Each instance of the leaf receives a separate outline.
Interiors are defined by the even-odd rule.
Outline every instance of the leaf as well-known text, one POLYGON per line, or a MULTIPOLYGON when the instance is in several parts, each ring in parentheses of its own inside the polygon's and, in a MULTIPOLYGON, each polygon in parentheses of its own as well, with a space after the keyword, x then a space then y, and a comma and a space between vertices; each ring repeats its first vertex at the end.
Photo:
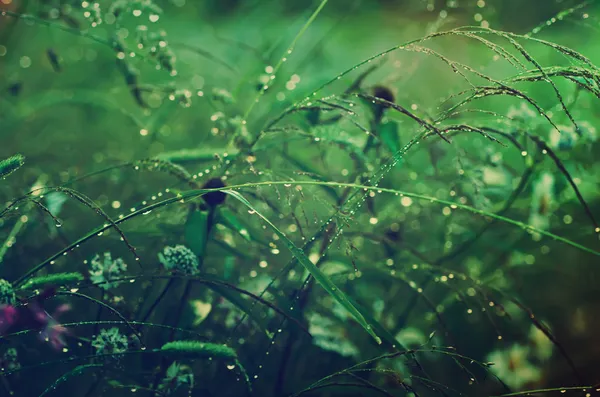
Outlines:
POLYGON ((209 221, 209 211, 205 210, 198 210, 191 213, 186 223, 184 233, 186 242, 189 247, 199 258, 203 258, 208 237, 209 221))
POLYGON ((134 122, 140 128, 143 124, 140 118, 132 112, 132 109, 124 107, 100 93, 89 90, 79 90, 68 92, 55 90, 53 91, 47 91, 29 98, 20 102, 15 115, 19 120, 27 119, 33 116, 41 113, 54 106, 61 105, 83 105, 92 106, 105 109, 110 112, 114 112, 119 113, 134 122))
POLYGON ((65 382, 72 377, 79 375, 88 369, 93 368, 97 370, 103 366, 102 364, 82 364, 84 365, 79 365, 64 374, 43 391, 38 397, 42 397, 56 390, 60 384, 65 382))
POLYGON ((285 244, 292 254, 306 269, 325 290, 328 293, 346 309, 367 332, 367 333, 373 337, 378 344, 382 343, 381 339, 377 336, 363 314, 354 306, 346 295, 333 283, 331 279, 320 270, 316 265, 311 262, 302 249, 299 248, 282 232, 267 218, 259 212, 239 193, 235 191, 226 190, 225 193, 229 194, 245 205, 269 225, 285 244))
POLYGON ((221 148, 211 148, 201 147, 203 148, 191 149, 184 149, 176 151, 164 152, 155 157, 158 159, 175 163, 199 162, 208 161, 214 161, 216 156, 223 157, 230 159, 237 154, 237 150, 233 149, 226 151, 221 148))
POLYGON ((227 208, 224 207, 219 210, 217 214, 218 218, 217 222, 241 235, 246 241, 253 241, 248 230, 237 217, 235 213, 227 208))
POLYGON ((162 127, 168 122, 170 117, 176 112, 178 105, 177 101, 165 100, 158 109, 154 110, 150 117, 146 120, 145 125, 145 129, 151 133, 155 133, 159 132, 162 127))
POLYGON ((346 330, 344 322, 320 315, 319 313, 310 313, 307 317, 309 324, 309 331, 312 337, 313 344, 324 350, 333 351, 345 357, 359 357, 360 353, 355 344, 345 336, 346 330))
POLYGON ((193 300, 189 302, 192 307, 193 312, 195 317, 193 322, 193 326, 197 327, 199 325, 204 321, 212 309, 212 304, 209 302, 205 302, 201 300, 193 300))
POLYGON ((367 321, 371 323, 375 331, 379 335, 381 335, 381 338, 392 346, 394 346, 396 350, 409 350, 397 339, 386 329, 371 315, 369 311, 359 304, 354 300, 348 296, 348 298, 355 307, 363 313, 367 321))
POLYGON ((260 316, 253 304, 234 291, 224 286, 210 283, 205 285, 231 303, 248 316, 253 321, 258 325, 261 330, 265 332, 268 337, 272 337, 273 335, 269 330, 269 318, 260 316))
POLYGON ((399 152, 400 148, 398 130, 398 123, 395 121, 389 121, 386 123, 381 123, 379 126, 379 136, 381 140, 389 150, 393 153, 399 152))

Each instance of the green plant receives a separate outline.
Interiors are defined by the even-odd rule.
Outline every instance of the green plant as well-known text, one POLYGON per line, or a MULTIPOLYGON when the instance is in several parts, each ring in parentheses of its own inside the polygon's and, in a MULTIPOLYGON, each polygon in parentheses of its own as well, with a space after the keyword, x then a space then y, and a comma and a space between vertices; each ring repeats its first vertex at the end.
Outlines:
MULTIPOLYGON (((192 18, 179 2, 136 1, 107 2, 36 1, 2 13, 22 37, 37 29, 53 33, 24 47, 44 56, 57 86, 22 72, 32 66, 31 54, 5 58, 0 74, 23 80, 23 93, 12 82, 0 109, 1 130, 47 131, 51 143, 16 137, 14 146, 30 160, 20 173, 36 180, 25 195, 13 177, 1 186, 9 200, 0 215, 4 243, 0 252, 0 336, 4 391, 25 396, 69 390, 83 396, 141 392, 151 396, 188 395, 468 395, 472 396, 587 393, 599 379, 588 373, 584 350, 571 347, 575 331, 588 336, 595 286, 587 280, 598 255, 597 135, 600 68, 582 53, 539 36, 560 20, 577 22, 599 14, 595 3, 574 4, 525 35, 490 28, 488 20, 501 2, 448 2, 440 11, 432 0, 423 9, 437 16, 417 38, 364 57, 351 23, 341 22, 344 47, 323 33, 336 6, 325 0, 315 3, 292 35, 270 44, 205 35, 202 48, 182 26, 192 18), (454 10, 474 13, 478 26, 457 27, 445 18, 454 10), (53 349, 36 340, 37 358, 24 348, 29 334, 40 332, 53 349), (42 368, 46 372, 36 385, 22 381, 28 372, 42 368), (69 124, 88 129, 85 138, 69 124), (56 140, 65 151, 51 151, 56 140), (568 280, 582 290, 559 283, 568 280)), ((287 27, 287 20, 276 21, 277 6, 270 4, 248 15, 287 27)), ((2 161, 0 172, 4 177, 24 164, 20 154, 2 161)), ((230 32, 251 37, 252 23, 230 32)), ((10 41, 0 52, 15 53, 10 41)), ((185 5, 190 8, 203 13, 202 5, 185 5)))

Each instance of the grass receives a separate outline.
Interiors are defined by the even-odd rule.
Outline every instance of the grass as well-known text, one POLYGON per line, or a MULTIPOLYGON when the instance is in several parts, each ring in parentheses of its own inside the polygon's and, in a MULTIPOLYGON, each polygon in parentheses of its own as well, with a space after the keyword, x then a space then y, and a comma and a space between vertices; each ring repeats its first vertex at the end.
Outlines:
MULTIPOLYGON (((503 18, 495 1, 444 7, 427 26, 407 22, 400 34, 418 38, 398 39, 394 25, 371 18, 396 13, 357 3, 348 12, 325 0, 292 13, 282 5, 242 5, 233 18, 211 19, 209 6, 130 1, 86 3, 58 7, 41 2, 7 4, 0 21, 11 27, 0 31, 0 73, 6 82, 0 108, 0 126, 7 131, 2 190, 6 203, 0 213, 2 247, 0 253, 0 388, 20 396, 67 393, 84 396, 143 394, 150 396, 187 395, 313 395, 504 396, 592 392, 597 382, 594 319, 598 248, 596 130, 600 77, 592 49, 575 47, 570 37, 581 37, 597 23, 598 8, 591 2, 560 5, 554 18, 514 32, 488 27, 503 18), (484 15, 480 26, 465 26, 462 13, 484 15), (559 34, 569 24, 575 27, 571 36, 559 34), (41 367, 35 383, 26 380, 41 367)), ((407 5, 401 11, 416 18, 423 5, 407 5)))

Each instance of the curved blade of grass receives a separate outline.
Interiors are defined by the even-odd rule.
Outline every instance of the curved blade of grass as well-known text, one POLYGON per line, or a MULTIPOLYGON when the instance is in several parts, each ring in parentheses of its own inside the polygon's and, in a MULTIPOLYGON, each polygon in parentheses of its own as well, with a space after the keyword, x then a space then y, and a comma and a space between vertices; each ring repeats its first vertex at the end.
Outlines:
POLYGON ((574 387, 563 387, 553 388, 539 389, 527 390, 519 392, 514 392, 505 394, 497 395, 493 397, 509 397, 526 396, 530 396, 536 394, 542 394, 546 395, 546 393, 555 392, 563 394, 567 391, 579 391, 584 392, 592 389, 598 386, 576 386, 574 387))
POLYGON ((372 327, 367 321, 365 315, 354 306, 346 295, 333 283, 331 279, 320 270, 316 265, 311 262, 304 252, 299 248, 280 230, 267 218, 259 212, 240 193, 226 189, 224 192, 232 196, 246 206, 257 215, 266 223, 267 223, 286 245, 292 254, 311 274, 320 285, 353 316, 356 320, 375 340, 380 345, 382 342, 381 338, 376 335, 372 327))
MULTIPOLYGON (((297 43, 307 30, 308 28, 314 21, 325 6, 329 0, 322 0, 319 5, 312 14, 294 38, 291 44, 280 58, 280 59, 273 69, 272 76, 277 76, 277 74, 289 55, 292 53, 297 43)), ((255 106, 263 95, 268 87, 269 86, 265 85, 260 90, 256 96, 255 100, 251 102, 251 103, 245 112, 242 119, 247 120, 255 106)), ((239 130, 236 131, 236 135, 239 134, 239 130)))
POLYGON ((84 365, 79 365, 74 368, 63 375, 59 378, 51 385, 44 390, 38 397, 42 397, 55 390, 62 383, 66 382, 70 377, 76 376, 80 374, 86 370, 92 368, 101 368, 105 365, 101 364, 82 364, 84 365))
MULTIPOLYGON (((594 255, 600 256, 600 251, 589 248, 573 241, 550 232, 536 228, 528 224, 503 216, 487 211, 478 209, 471 206, 437 198, 430 196, 387 188, 350 183, 338 182, 304 181, 294 181, 293 185, 323 185, 341 188, 349 187, 354 188, 360 191, 374 191, 378 193, 391 193, 400 196, 404 196, 420 200, 446 205, 452 208, 465 210, 482 216, 491 218, 517 226, 527 231, 534 232, 569 245, 594 255)), ((238 185, 228 186, 229 189, 233 188, 237 189, 247 187, 263 186, 289 184, 289 181, 265 181, 238 185)), ((591 230, 599 234, 600 230, 591 230)), ((231 191, 224 191, 230 194, 231 191)))
POLYGON ((184 149, 161 153, 155 157, 158 159, 175 163, 190 163, 210 161, 214 161, 216 156, 232 158, 238 153, 236 149, 228 150, 221 148, 214 148, 200 147, 202 148, 190 149, 184 149))
POLYGON ((92 106, 104 109, 108 111, 119 113, 132 121, 137 127, 142 128, 144 124, 142 119, 136 115, 132 113, 132 110, 122 106, 108 99, 103 95, 91 90, 78 90, 66 95, 63 91, 57 90, 55 91, 48 91, 31 97, 20 103, 16 110, 15 115, 18 121, 29 118, 43 111, 55 106, 64 105, 83 105, 92 106))
POLYGON ((365 314, 366 318, 372 325, 377 334, 381 336, 382 340, 390 344, 391 347, 395 350, 409 350, 399 341, 369 313, 369 311, 350 297, 348 297, 351 303, 365 314))
POLYGON ((268 337, 272 337, 273 333, 269 329, 269 323, 268 318, 264 318, 256 314, 253 310, 253 304, 247 301, 233 291, 224 286, 210 283, 206 286, 235 306, 244 313, 263 330, 268 337))
POLYGON ((236 232, 243 237, 246 241, 250 242, 253 240, 248 230, 244 225, 237 217, 235 213, 228 208, 224 207, 219 210, 217 214, 217 222, 230 229, 236 232))
POLYGON ((209 236, 209 224, 211 216, 208 210, 197 210, 190 214, 185 226, 184 236, 188 246, 200 259, 202 262, 204 255, 209 236))

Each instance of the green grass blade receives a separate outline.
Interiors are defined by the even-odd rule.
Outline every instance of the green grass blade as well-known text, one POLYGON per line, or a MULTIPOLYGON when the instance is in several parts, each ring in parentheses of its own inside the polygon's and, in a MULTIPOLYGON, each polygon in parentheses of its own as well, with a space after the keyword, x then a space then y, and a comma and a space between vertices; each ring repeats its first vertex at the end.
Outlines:
MULTIPOLYGON (((564 237, 559 236, 555 234, 532 226, 505 216, 499 215, 489 211, 483 210, 467 205, 426 195, 393 189, 352 183, 336 182, 306 181, 294 181, 293 185, 322 185, 343 188, 348 187, 356 189, 358 191, 374 191, 380 193, 390 193, 399 196, 404 196, 419 200, 450 206, 451 208, 463 210, 483 216, 498 220, 521 228, 526 231, 539 234, 561 242, 596 256, 600 256, 600 251, 585 246, 564 237)), ((289 181, 264 181, 230 186, 228 187, 237 189, 247 187, 279 185, 289 184, 289 181)), ((596 230, 592 229, 593 233, 600 234, 600 228, 596 230)), ((231 191, 226 192, 231 194, 231 191)))
POLYGON ((292 254, 311 274, 320 285, 351 314, 362 327, 375 339, 379 345, 383 342, 375 333, 372 326, 368 323, 364 315, 353 305, 348 297, 334 284, 330 278, 319 269, 316 265, 312 263, 302 250, 295 245, 292 241, 267 218, 259 212, 238 192, 227 190, 226 193, 232 196, 246 206, 257 215, 266 223, 267 223, 286 245, 292 254))

